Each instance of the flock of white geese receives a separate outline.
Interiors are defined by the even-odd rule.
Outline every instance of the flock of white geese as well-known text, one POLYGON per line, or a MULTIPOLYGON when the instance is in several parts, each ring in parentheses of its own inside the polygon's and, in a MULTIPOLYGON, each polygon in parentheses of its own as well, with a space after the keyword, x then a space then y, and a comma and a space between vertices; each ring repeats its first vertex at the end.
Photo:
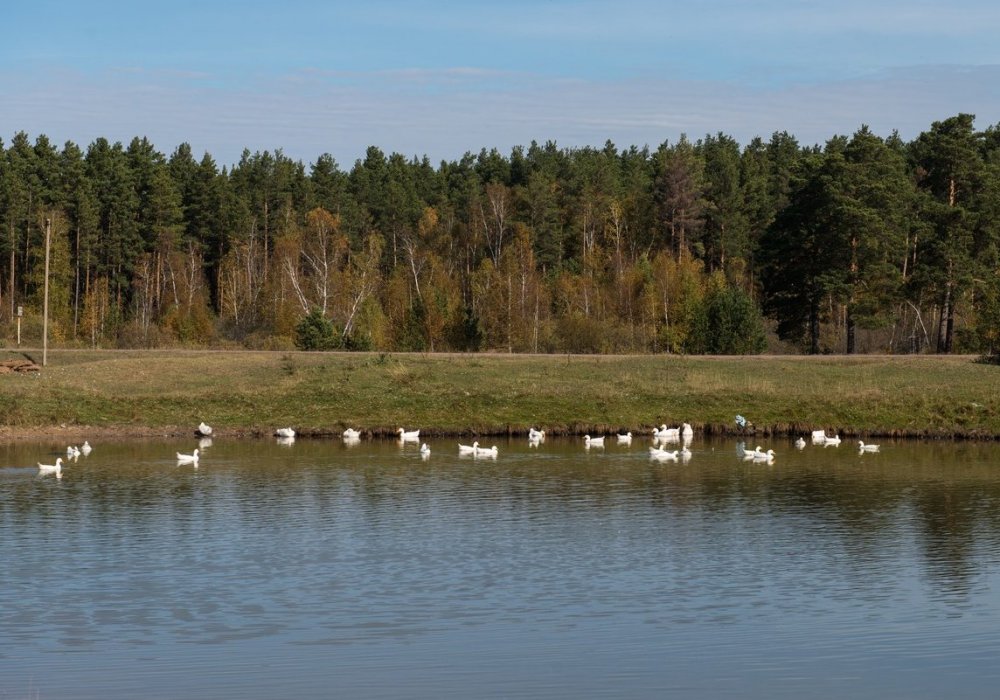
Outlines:
MULTIPOLYGON (((653 444, 648 447, 649 459, 662 462, 671 461, 688 462, 692 455, 689 447, 695 432, 690 424, 682 423, 681 427, 669 428, 664 424, 652 430, 653 444), (679 448, 671 450, 667 447, 680 443, 679 448)), ((192 465, 197 468, 199 463, 200 450, 211 446, 212 427, 201 421, 195 432, 200 437, 199 446, 191 454, 176 452, 177 465, 192 465)), ((499 452, 497 445, 485 447, 475 441, 470 445, 458 443, 458 455, 476 458, 497 459, 499 452)), ((741 460, 771 464, 775 459, 774 449, 763 450, 758 444, 754 450, 747 450, 742 442, 737 444, 737 455, 741 460)), ((816 430, 811 433, 810 439, 813 445, 838 446, 842 443, 839 435, 827 436, 824 430, 816 430)), ((38 463, 39 474, 61 478, 63 462, 60 456, 53 465, 38 463)), ((75 461, 81 456, 89 455, 93 448, 86 440, 80 447, 71 445, 67 447, 67 459, 75 461)), ((397 430, 399 443, 420 442, 420 430, 407 430, 401 427, 397 430)), ((279 443, 287 445, 294 443, 295 431, 290 427, 276 429, 275 435, 279 443)), ((583 435, 583 447, 587 449, 604 447, 606 436, 593 436, 583 435)), ((532 427, 528 434, 529 447, 538 447, 545 439, 545 431, 532 427)), ((346 444, 354 444, 360 441, 362 432, 358 429, 348 428, 341 435, 346 444)), ((877 444, 868 444, 858 440, 858 454, 878 452, 881 447, 877 444)), ((614 435, 616 445, 631 445, 633 436, 631 432, 614 435)), ((429 459, 431 452, 430 446, 424 441, 418 448, 422 459, 429 459)), ((804 437, 799 437, 794 443, 797 449, 804 449, 807 443, 804 437)))

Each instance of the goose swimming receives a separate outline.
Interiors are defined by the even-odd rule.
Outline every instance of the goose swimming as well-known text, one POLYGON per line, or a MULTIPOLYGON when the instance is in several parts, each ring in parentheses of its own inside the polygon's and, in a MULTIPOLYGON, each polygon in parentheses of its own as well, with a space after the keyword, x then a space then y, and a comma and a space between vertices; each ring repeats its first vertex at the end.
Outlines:
POLYGON ((654 438, 664 441, 678 441, 680 438, 680 428, 667 428, 666 424, 664 424, 658 429, 654 429, 653 432, 654 438))
POLYGON ((475 441, 472 445, 468 445, 458 444, 459 454, 476 454, 478 447, 479 442, 475 441))
POLYGON ((197 429, 197 433, 204 437, 212 436, 213 430, 210 426, 203 422, 201 422, 197 429))
POLYGON ((760 462, 765 462, 770 463, 774 461, 775 455, 774 450, 770 449, 766 452, 762 452, 759 447, 753 454, 753 461, 760 462))
POLYGON ((92 451, 92 447, 89 444, 89 442, 85 440, 83 444, 80 449, 84 456, 88 455, 92 451))
POLYGON ((55 464, 51 465, 38 463, 39 475, 50 474, 55 474, 57 478, 61 478, 62 457, 56 459, 55 464))
POLYGON ((346 439, 356 439, 360 438, 360 431, 352 428, 348 428, 342 432, 342 437, 346 439))
POLYGON ((585 447, 604 447, 604 436, 596 437, 590 437, 589 435, 585 435, 584 438, 585 443, 585 447))
POLYGON ((493 447, 488 448, 478 447, 477 445, 475 452, 475 457, 489 457, 496 458, 498 454, 498 449, 496 445, 491 446, 493 447))
POLYGON ((177 464, 193 464, 197 467, 199 456, 199 450, 196 448, 192 454, 176 453, 177 464))
POLYGON ((668 451, 664 448, 659 447, 654 445, 649 447, 649 452, 650 458, 662 461, 669 460, 674 461, 678 460, 679 450, 668 451))
POLYGON ((629 432, 625 435, 619 434, 616 435, 617 440, 617 444, 631 444, 632 438, 632 434, 633 433, 629 432))
POLYGON ((863 441, 859 440, 859 452, 878 452, 880 447, 878 444, 865 444, 863 441))
POLYGON ((407 431, 400 427, 398 430, 399 440, 404 441, 419 441, 419 436, 420 430, 407 431))
POLYGON ((296 435, 295 430, 289 427, 284 428, 280 428, 275 431, 275 436, 283 438, 294 438, 296 435))

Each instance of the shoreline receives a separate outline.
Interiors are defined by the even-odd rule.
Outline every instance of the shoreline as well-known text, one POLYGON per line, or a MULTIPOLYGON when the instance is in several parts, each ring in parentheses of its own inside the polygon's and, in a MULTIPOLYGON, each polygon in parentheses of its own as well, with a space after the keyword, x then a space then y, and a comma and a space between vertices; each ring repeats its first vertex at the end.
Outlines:
MULTIPOLYGON (((101 439, 200 438, 193 428, 174 426, 147 426, 125 425, 91 426, 75 425, 47 425, 34 427, 0 426, 0 442, 15 442, 64 438, 68 440, 101 439)), ((522 426, 501 426, 473 429, 421 427, 421 437, 436 438, 501 437, 512 439, 527 438, 529 427, 544 430, 547 437, 581 437, 587 434, 612 436, 619 433, 632 432, 634 439, 651 438, 653 426, 635 427, 579 424, 571 427, 522 426)), ((873 438, 903 440, 991 442, 1000 441, 1000 435, 976 430, 893 429, 887 430, 857 431, 848 428, 838 429, 829 426, 824 429, 843 438, 873 438)), ((788 424, 757 426, 753 429, 740 429, 733 425, 691 423, 696 435, 729 438, 751 437, 786 438, 809 437, 812 430, 821 430, 823 426, 788 424)), ((214 428, 210 438, 262 439, 275 437, 274 430, 257 427, 214 428)), ((337 428, 296 428, 296 438, 322 440, 342 439, 342 430, 337 428)), ((368 428, 361 427, 361 439, 396 440, 398 428, 380 427, 368 428)))
POLYGON ((168 351, 93 351, 51 351, 49 364, 39 372, 0 375, 0 440, 62 440, 193 437, 200 421, 213 426, 217 438, 270 438, 279 427, 292 427, 302 438, 339 439, 345 428, 360 429, 366 438, 394 439, 399 428, 420 429, 427 438, 484 436, 520 438, 533 426, 552 436, 610 435, 631 431, 635 437, 651 436, 653 426, 690 423, 697 434, 730 437, 809 437, 814 429, 848 438, 1000 441, 1000 368, 965 357, 824 357, 560 356, 464 355, 460 356, 243 352, 179 353, 168 351), (734 421, 737 414, 745 416, 756 428, 742 431, 734 421))

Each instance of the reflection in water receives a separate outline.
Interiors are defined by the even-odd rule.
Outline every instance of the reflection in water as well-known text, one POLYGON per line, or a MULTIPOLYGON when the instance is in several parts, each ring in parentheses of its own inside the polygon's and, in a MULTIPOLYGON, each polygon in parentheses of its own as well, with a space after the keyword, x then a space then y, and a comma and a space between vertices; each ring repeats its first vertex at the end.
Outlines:
POLYGON ((1000 483, 996 445, 883 444, 881 452, 858 455, 855 445, 796 448, 790 440, 760 445, 778 453, 774 464, 743 460, 733 442, 693 441, 686 462, 651 460, 648 438, 595 450, 551 438, 542 443, 502 442, 495 460, 460 456, 453 441, 429 442, 433 456, 424 460, 418 443, 356 441, 214 442, 195 470, 175 465, 174 453, 192 451, 192 441, 104 444, 65 469, 63 480, 39 478, 35 464, 66 448, 53 445, 7 445, 0 466, 0 697, 37 693, 41 697, 329 697, 331 689, 346 697, 497 697, 662 696, 672 689, 683 697, 886 697, 988 696, 998 679, 993 661, 1000 648, 1000 604, 994 594, 1000 550, 1000 483), (45 667, 44 679, 25 670, 45 667))

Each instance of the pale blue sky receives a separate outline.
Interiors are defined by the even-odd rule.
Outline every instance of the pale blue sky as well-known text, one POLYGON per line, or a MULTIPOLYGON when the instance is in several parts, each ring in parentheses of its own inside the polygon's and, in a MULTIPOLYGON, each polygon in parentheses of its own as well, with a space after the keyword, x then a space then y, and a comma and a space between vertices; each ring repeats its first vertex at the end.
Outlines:
POLYGON ((164 3, 133 0, 32 0, 4 8, 0 60, 0 135, 6 143, 17 130, 85 146, 99 136, 126 142, 134 135, 146 136, 167 155, 183 140, 227 166, 237 160, 242 149, 277 150, 308 163, 327 151, 346 169, 370 146, 439 160, 459 158, 465 151, 553 140, 562 146, 602 145, 609 138, 621 147, 674 141, 683 133, 694 139, 720 130, 742 142, 785 129, 810 145, 868 124, 880 135, 896 130, 911 139, 935 121, 962 112, 975 113, 979 128, 1000 122, 1000 10, 994 0, 886 0, 713 0, 465 1, 173 0, 164 3))

